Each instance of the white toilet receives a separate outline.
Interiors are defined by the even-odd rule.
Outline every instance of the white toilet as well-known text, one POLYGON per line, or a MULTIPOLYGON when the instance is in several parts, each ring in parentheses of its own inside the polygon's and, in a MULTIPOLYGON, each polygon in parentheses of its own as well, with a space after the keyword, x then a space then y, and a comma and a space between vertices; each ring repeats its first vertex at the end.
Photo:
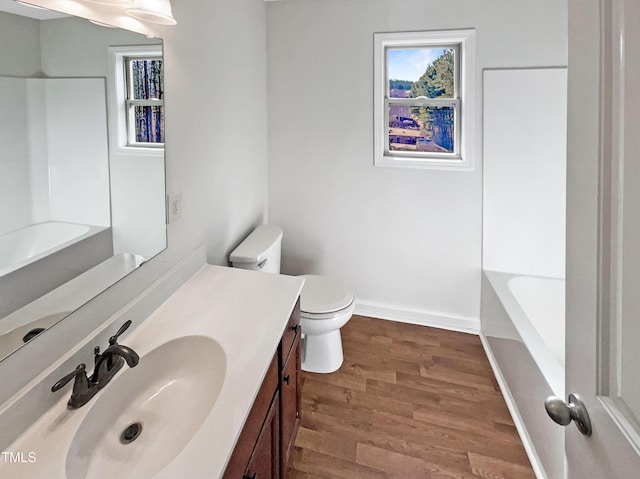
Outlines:
MULTIPOLYGON (((300 318, 303 337, 302 360, 302 369, 309 372, 320 373, 330 373, 339 369, 343 361, 343 355, 340 328, 346 324, 351 317, 354 309, 354 294, 333 280, 323 276, 313 275, 304 275, 305 282, 301 295, 300 318)), ((283 234, 281 228, 274 226, 260 225, 229 255, 233 267, 276 273, 280 272, 281 243, 283 234)))

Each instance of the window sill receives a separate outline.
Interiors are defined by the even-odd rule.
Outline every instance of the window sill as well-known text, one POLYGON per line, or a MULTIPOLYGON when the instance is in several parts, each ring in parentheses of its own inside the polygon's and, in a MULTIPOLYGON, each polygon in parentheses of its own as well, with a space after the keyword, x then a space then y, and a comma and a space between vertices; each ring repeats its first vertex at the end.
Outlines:
POLYGON ((116 146, 112 148, 112 153, 116 155, 135 157, 151 157, 164 158, 165 148, 163 147, 150 147, 128 146, 116 146))
POLYGON ((420 158, 414 159, 405 157, 391 156, 383 156, 374 160, 374 166, 379 167, 418 169, 448 170, 463 171, 473 171, 473 165, 469 160, 457 159, 432 159, 420 158))

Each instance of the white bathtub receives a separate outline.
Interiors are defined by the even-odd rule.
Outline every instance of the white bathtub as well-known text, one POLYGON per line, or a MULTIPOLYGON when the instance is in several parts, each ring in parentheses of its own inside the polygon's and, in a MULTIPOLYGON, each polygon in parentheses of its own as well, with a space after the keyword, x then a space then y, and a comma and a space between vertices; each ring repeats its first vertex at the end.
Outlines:
POLYGON ((0 276, 7 274, 41 258, 60 250, 84 238, 104 229, 104 227, 100 227, 64 222, 51 221, 29 225, 23 228, 0 235, 0 276))
POLYGON ((554 479, 564 477, 564 430, 549 419, 544 408, 544 399, 550 395, 564 397, 565 282, 561 279, 527 276, 484 270, 482 286, 481 328, 483 341, 493 368, 538 477, 554 479))
POLYGON ((113 255, 113 241, 110 227, 97 226, 55 221, 50 221, 31 225, 5 234, 0 235, 0 318, 4 317, 80 274, 113 255))
MULTIPOLYGON (((565 281, 561 279, 527 276, 516 276, 508 279, 508 287, 526 317, 542 340, 543 350, 537 351, 534 357, 539 357, 550 354, 556 360, 563 370, 565 365, 565 281)), ((527 332, 524 337, 529 337, 527 332)))

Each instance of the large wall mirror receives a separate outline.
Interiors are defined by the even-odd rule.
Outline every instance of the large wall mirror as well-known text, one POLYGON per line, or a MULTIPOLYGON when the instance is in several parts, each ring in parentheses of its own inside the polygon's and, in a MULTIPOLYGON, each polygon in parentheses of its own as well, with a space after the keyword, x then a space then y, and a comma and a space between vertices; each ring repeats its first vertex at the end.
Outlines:
POLYGON ((94 24, 84 19, 21 5, 12 0, 0 0, 0 360, 20 347, 38 347, 46 337, 47 329, 166 248, 163 79, 161 41, 125 30, 94 24))

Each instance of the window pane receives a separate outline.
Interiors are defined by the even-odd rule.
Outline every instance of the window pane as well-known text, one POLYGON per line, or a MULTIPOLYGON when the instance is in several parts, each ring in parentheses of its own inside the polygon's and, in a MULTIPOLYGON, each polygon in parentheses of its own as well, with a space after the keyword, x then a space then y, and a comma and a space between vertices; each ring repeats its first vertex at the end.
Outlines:
POLYGON ((409 106, 390 106, 389 111, 389 151, 414 151, 425 152, 454 153, 455 143, 455 107, 431 107, 409 106))
POLYGON ((134 106, 135 137, 135 141, 139 143, 164 143, 164 110, 162 106, 134 106))
POLYGON ((132 83, 131 99, 163 99, 163 79, 162 60, 137 59, 130 62, 132 75, 131 81, 132 83))
POLYGON ((455 98, 454 75, 455 63, 454 59, 455 51, 451 48, 420 47, 408 49, 387 49, 387 77, 389 81, 389 98, 415 98, 422 96, 429 98, 455 98))

